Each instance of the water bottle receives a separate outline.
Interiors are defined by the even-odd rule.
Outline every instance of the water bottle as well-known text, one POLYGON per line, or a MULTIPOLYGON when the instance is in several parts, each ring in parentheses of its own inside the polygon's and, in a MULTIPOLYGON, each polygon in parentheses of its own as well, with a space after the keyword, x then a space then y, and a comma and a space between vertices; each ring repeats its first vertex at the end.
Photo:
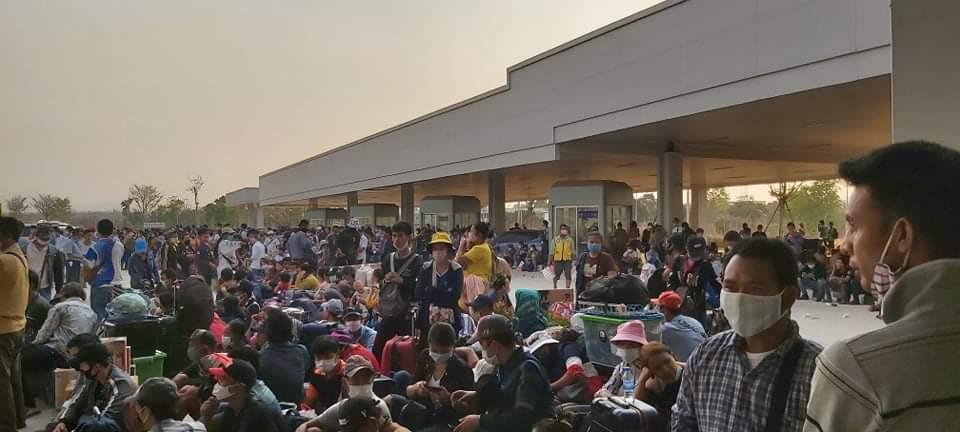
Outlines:
POLYGON ((625 367, 622 376, 622 386, 625 399, 631 400, 634 398, 635 388, 636 384, 635 375, 632 368, 624 364, 625 367))

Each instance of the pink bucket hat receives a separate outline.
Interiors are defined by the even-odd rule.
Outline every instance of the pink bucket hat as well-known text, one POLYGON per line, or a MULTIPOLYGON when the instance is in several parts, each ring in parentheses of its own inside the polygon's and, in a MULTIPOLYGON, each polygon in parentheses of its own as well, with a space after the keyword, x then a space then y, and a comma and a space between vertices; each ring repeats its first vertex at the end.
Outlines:
POLYGON ((609 340, 612 342, 632 342, 644 345, 648 343, 643 322, 638 320, 633 320, 620 324, 617 329, 616 335, 609 340))

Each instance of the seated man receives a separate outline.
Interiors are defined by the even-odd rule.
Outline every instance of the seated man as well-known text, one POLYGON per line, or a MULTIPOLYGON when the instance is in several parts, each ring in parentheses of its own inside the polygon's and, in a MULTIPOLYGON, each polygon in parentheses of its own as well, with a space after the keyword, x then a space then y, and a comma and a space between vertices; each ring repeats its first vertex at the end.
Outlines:
POLYGON ((377 409, 377 402, 372 399, 350 399, 343 404, 340 411, 339 422, 341 432, 410 432, 410 430, 393 422, 389 416, 383 416, 381 412, 377 409))
POLYGON ((313 340, 319 336, 328 335, 342 327, 339 322, 339 318, 343 313, 343 304, 341 300, 335 299, 331 299, 321 304, 321 315, 319 320, 305 324, 300 332, 299 339, 300 344, 307 346, 312 346, 313 340))
POLYGON ((343 317, 344 321, 344 329, 352 338, 353 342, 364 347, 369 350, 372 350, 377 332, 373 329, 362 324, 362 314, 359 309, 348 309, 343 317))
POLYGON ((343 389, 345 362, 340 358, 341 345, 331 336, 327 335, 316 338, 313 343, 312 350, 314 361, 314 371, 307 377, 306 396, 302 405, 313 409, 320 414, 340 400, 343 389))
POLYGON ((372 411, 377 412, 377 418, 390 418, 390 412, 385 402, 373 393, 373 383, 376 373, 370 363, 361 356, 352 356, 346 360, 344 372, 348 386, 348 399, 342 399, 336 404, 330 407, 319 416, 306 422, 299 427, 296 432, 322 432, 339 430, 339 421, 341 408, 348 400, 361 399, 371 399, 377 403, 372 411))
POLYGON ((286 423, 279 408, 262 402, 255 399, 251 390, 257 384, 257 372, 251 364, 243 360, 233 360, 228 366, 220 368, 210 368, 210 374, 218 380, 212 392, 212 397, 205 401, 201 409, 202 421, 209 432, 283 432, 287 430, 286 423))
POLYGON ((696 347, 698 347, 707 337, 706 331, 698 320, 680 313, 683 302, 679 294, 674 291, 663 291, 658 298, 651 301, 654 305, 658 305, 660 310, 664 315, 664 322, 662 332, 662 342, 668 346, 674 354, 678 361, 685 362, 696 347))
POLYGON ((474 432, 479 430, 504 432, 517 431, 530 431, 537 422, 544 418, 553 417, 553 395, 550 391, 550 384, 546 373, 536 358, 524 352, 523 348, 516 345, 513 327, 508 319, 499 315, 489 315, 478 322, 478 338, 484 353, 484 359, 494 367, 496 373, 483 376, 477 382, 477 391, 458 390, 450 397, 455 408, 462 410, 477 410, 482 413, 465 416, 456 428, 456 432, 474 432))
POLYGON ((147 380, 141 385, 136 394, 128 400, 128 409, 126 413, 125 426, 125 432, 150 432, 155 430, 177 432, 204 432, 205 428, 202 423, 187 423, 178 420, 177 408, 178 396, 176 383, 167 378, 155 377, 147 380))
POLYGON ((304 346, 291 342, 292 320, 286 315, 282 313, 271 313, 266 319, 262 330, 265 332, 267 343, 260 353, 260 377, 264 382, 274 393, 281 402, 298 404, 304 399, 304 389, 303 385, 307 376, 313 369, 313 360, 304 346))
MULTIPOLYGON (((58 294, 63 300, 51 309, 48 313, 47 319, 43 322, 32 343, 28 343, 24 347, 21 360, 24 372, 49 372, 57 368, 66 367, 68 358, 67 345, 74 337, 83 334, 95 333, 99 324, 97 316, 93 310, 85 301, 86 296, 83 289, 79 283, 71 282, 66 284, 58 294)), ((27 396, 26 405, 31 406, 34 394, 31 389, 25 388, 24 392, 27 396)))
MULTIPOLYGON (((478 333, 474 325, 474 330, 466 342, 468 346, 458 347, 455 352, 460 357, 472 368, 475 367, 479 360, 478 352, 480 351, 480 345, 477 341, 478 337, 478 333)), ((481 320, 482 318, 493 314, 494 310, 494 303, 492 297, 485 295, 480 295, 472 302, 467 305, 471 310, 477 321, 481 320)), ((463 327, 469 327, 469 324, 463 327)))
POLYGON ((104 345, 98 342, 81 346, 70 363, 72 367, 82 374, 84 379, 79 381, 72 395, 63 405, 59 414, 47 427, 46 431, 61 432, 72 431, 78 427, 83 416, 102 414, 104 419, 112 420, 118 424, 122 423, 121 417, 123 405, 126 399, 135 393, 136 387, 131 377, 118 368, 112 365, 112 355, 104 345))
POLYGON ((187 351, 187 356, 191 363, 182 371, 176 375, 173 379, 179 388, 185 385, 200 385, 200 380, 207 377, 201 375, 201 360, 208 355, 216 352, 217 343, 212 333, 207 330, 198 329, 194 331, 189 340, 189 347, 187 351))
POLYGON ((381 369, 379 362, 370 350, 358 344, 351 342, 351 336, 341 331, 336 331, 330 335, 341 345, 340 359, 345 360, 352 356, 357 355, 363 357, 373 366, 375 371, 379 373, 381 369))
POLYGON ((394 376, 395 385, 402 393, 391 395, 385 398, 393 416, 402 425, 415 430, 420 430, 432 426, 447 426, 456 424, 461 416, 452 406, 450 395, 459 390, 474 390, 474 382, 472 370, 458 357, 453 354, 456 337, 455 329, 449 323, 439 322, 432 325, 428 334, 428 348, 422 351, 418 359, 415 377, 405 371, 398 371, 394 376))

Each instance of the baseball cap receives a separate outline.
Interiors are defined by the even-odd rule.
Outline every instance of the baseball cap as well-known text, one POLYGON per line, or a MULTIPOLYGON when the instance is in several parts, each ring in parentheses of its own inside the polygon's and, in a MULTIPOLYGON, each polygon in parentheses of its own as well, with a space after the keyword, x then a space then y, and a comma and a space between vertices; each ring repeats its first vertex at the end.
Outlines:
POLYGON ((617 329, 616 335, 609 340, 612 342, 632 342, 644 345, 648 343, 646 336, 645 327, 642 321, 634 320, 620 324, 617 329))
POLYGON ((706 254, 706 241, 704 238, 696 236, 691 236, 687 242, 687 250, 688 256, 694 259, 698 259, 703 258, 706 254))
POLYGON ((360 319, 362 318, 362 314, 360 310, 356 308, 348 308, 344 311, 343 318, 345 321, 351 319, 351 318, 356 319, 360 319))
POLYGON ((345 376, 352 377, 357 373, 365 369, 375 373, 375 371, 371 363, 363 357, 359 355, 353 355, 348 358, 345 363, 345 376))
POLYGON ((674 312, 679 312, 681 308, 683 301, 679 294, 674 291, 663 291, 658 298, 652 300, 651 303, 674 312))
POLYGON ((218 380, 225 376, 229 376, 239 383, 246 385, 249 388, 255 384, 257 379, 257 373, 253 366, 247 361, 237 359, 233 359, 231 363, 225 367, 209 369, 210 374, 218 380))
POLYGON ((171 407, 176 406, 179 398, 177 392, 177 386, 171 379, 163 377, 153 377, 142 383, 137 391, 131 398, 142 406, 150 407, 159 406, 167 406, 171 407))
POLYGON ((482 318, 478 324, 477 331, 477 339, 486 339, 502 337, 506 335, 513 336, 514 332, 510 320, 503 316, 497 314, 493 314, 482 318))
POLYGON ((339 416, 338 423, 341 431, 355 431, 365 426, 367 421, 371 419, 380 419, 383 415, 378 406, 377 400, 366 398, 351 398, 344 401, 339 408, 339 416))
POLYGON ((339 316, 344 313, 344 309, 343 302, 339 299, 334 298, 327 301, 321 304, 322 309, 335 315, 339 316))
POLYGON ((541 330, 533 333, 526 339, 526 343, 529 348, 529 352, 535 352, 544 346, 551 344, 558 344, 559 342, 548 334, 546 330, 541 330))
POLYGON ((492 309, 494 304, 493 300, 490 296, 484 295, 480 295, 472 302, 466 305, 475 309, 479 308, 488 309, 492 309))

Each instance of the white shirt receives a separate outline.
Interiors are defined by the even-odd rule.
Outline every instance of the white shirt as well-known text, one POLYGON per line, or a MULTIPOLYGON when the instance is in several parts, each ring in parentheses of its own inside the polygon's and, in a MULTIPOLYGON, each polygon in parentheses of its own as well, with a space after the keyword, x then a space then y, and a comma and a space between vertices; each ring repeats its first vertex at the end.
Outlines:
POLYGON ((224 270, 224 269, 231 268, 237 263, 236 251, 240 248, 242 242, 229 240, 224 240, 220 242, 218 251, 219 255, 218 274, 224 270))
POLYGON ((761 353, 757 353, 745 352, 747 358, 751 368, 751 370, 755 368, 768 356, 773 353, 776 349, 761 353))
MULTIPOLYGON (((26 256, 29 268, 41 277, 40 288, 45 288, 50 286, 46 271, 43 271, 43 264, 46 257, 49 246, 39 249, 37 247, 35 243, 31 241, 26 248, 26 256)), ((53 263, 49 263, 46 265, 53 265, 53 263)))
POLYGON ((266 257, 266 249, 262 242, 256 241, 251 249, 251 263, 250 268, 254 270, 258 270, 262 269, 262 259, 266 257))

